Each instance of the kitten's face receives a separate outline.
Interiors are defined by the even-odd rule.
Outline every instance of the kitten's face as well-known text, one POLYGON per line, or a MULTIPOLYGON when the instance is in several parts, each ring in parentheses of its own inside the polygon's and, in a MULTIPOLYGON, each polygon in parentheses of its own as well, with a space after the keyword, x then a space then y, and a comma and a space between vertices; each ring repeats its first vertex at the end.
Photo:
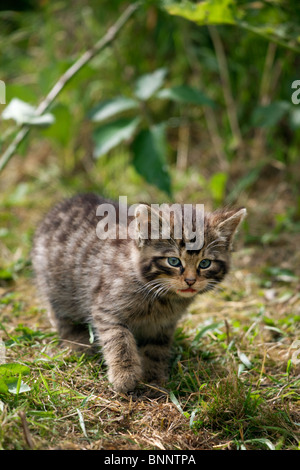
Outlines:
POLYGON ((212 249, 204 247, 200 252, 193 253, 188 251, 183 247, 178 246, 178 249, 167 249, 161 254, 165 255, 161 258, 154 254, 151 269, 148 276, 159 280, 162 286, 166 286, 166 292, 171 292, 184 297, 192 297, 197 294, 213 289, 215 285, 223 279, 228 269, 229 260, 228 253, 218 251, 222 245, 218 243, 218 238, 212 245, 212 249))
POLYGON ((213 289, 218 283, 222 281, 229 269, 232 238, 239 224, 245 215, 246 210, 242 209, 238 211, 221 211, 205 214, 204 225, 204 243, 200 250, 188 250, 186 245, 187 241, 183 235, 182 239, 152 240, 143 241, 140 245, 140 270, 145 283, 145 287, 156 297, 167 295, 176 295, 186 298, 190 298, 196 295, 213 289))

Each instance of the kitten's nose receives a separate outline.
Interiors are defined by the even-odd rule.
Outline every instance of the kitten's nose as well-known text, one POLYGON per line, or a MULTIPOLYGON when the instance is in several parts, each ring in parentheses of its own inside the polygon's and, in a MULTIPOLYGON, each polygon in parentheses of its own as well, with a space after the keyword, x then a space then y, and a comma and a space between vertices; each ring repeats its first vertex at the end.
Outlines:
POLYGON ((192 286, 196 281, 196 279, 194 278, 186 278, 185 281, 189 286, 192 286))

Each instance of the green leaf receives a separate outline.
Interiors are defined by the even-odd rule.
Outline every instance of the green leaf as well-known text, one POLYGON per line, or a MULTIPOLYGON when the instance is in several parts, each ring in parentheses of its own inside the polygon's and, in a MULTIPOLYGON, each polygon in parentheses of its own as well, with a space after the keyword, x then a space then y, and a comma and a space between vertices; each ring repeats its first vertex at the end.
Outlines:
POLYGON ((55 119, 51 113, 47 113, 40 116, 36 114, 36 108, 25 102, 17 98, 13 98, 8 105, 4 110, 2 114, 2 118, 6 120, 11 119, 15 120, 18 125, 24 124, 40 126, 45 126, 49 125, 53 123, 55 119))
POLYGON ((292 129, 295 130, 300 128, 300 109, 294 108, 293 107, 290 111, 289 118, 289 122, 292 129))
POLYGON ((232 201, 236 199, 244 192, 252 186, 258 179, 265 165, 264 161, 261 162, 257 164, 254 168, 249 170, 245 172, 245 176, 243 176, 239 179, 231 192, 227 197, 228 201, 232 202, 232 201))
POLYGON ((135 118, 122 118, 104 125, 96 129, 93 134, 93 139, 95 143, 94 156, 97 158, 107 153, 112 149, 124 141, 128 141, 134 134, 140 122, 140 118, 139 117, 135 118))
POLYGON ((268 267, 264 268, 263 271, 270 276, 274 277, 277 281, 286 282, 293 282, 298 281, 299 277, 292 271, 289 269, 285 268, 268 266, 268 267))
POLYGON ((22 383, 21 378, 22 374, 23 375, 29 374, 30 370, 29 367, 16 363, 8 363, 4 364, 0 364, 0 394, 15 393, 21 393, 24 391, 28 391, 27 385, 22 383), (18 379, 14 378, 18 375, 18 379))
POLYGON ((70 141, 74 132, 73 117, 70 109, 66 104, 59 103, 54 106, 51 110, 55 119, 55 121, 52 126, 42 130, 43 135, 47 138, 53 139, 55 142, 59 142, 61 145, 66 146, 70 141))
POLYGON ((201 25, 214 24, 236 24, 236 10, 234 0, 208 0, 197 3, 196 4, 188 1, 183 2, 182 4, 174 3, 166 6, 166 10, 172 15, 177 15, 201 25))
POLYGON ((13 273, 11 269, 9 268, 3 268, 5 269, 0 269, 0 279, 7 280, 12 280, 13 278, 13 273))
POLYGON ((243 371, 244 373, 245 368, 244 364, 239 364, 238 367, 238 376, 239 378, 242 373, 243 371))
POLYGON ((276 126, 281 119, 287 114, 291 107, 290 103, 283 101, 276 101, 267 106, 260 106, 255 109, 252 115, 251 122, 254 127, 269 128, 276 126))
POLYGON ((159 124, 143 130, 137 135, 132 145, 133 157, 133 164, 137 172, 144 177, 147 182, 156 186, 167 193, 171 195, 171 182, 167 167, 166 156, 167 150, 166 152, 165 124, 159 124))
POLYGON ((79 417, 79 423, 83 433, 86 438, 88 438, 86 431, 84 420, 83 416, 80 410, 78 409, 76 409, 79 417))
POLYGON ((199 339, 203 337, 208 331, 210 331, 214 330, 218 328, 225 323, 223 322, 214 322, 216 323, 212 323, 202 328, 196 335, 192 342, 193 347, 194 346, 198 344, 199 339))
POLYGON ((13 380, 15 381, 9 383, 8 386, 8 391, 13 394, 18 395, 19 393, 23 393, 31 390, 31 389, 27 384, 22 381, 17 380, 13 380))
POLYGON ((48 418, 50 419, 54 419, 55 417, 55 413, 51 411, 32 410, 31 410, 27 410, 29 411, 26 413, 28 416, 31 416, 44 419, 48 418))
POLYGON ((212 194, 214 201, 218 203, 222 203, 224 199, 226 190, 226 185, 228 177, 228 174, 224 172, 218 172, 213 175, 209 182, 209 188, 212 194))
POLYGON ((159 88, 163 85, 164 81, 167 71, 167 69, 163 68, 159 69, 152 73, 144 75, 138 78, 136 82, 135 88, 134 92, 136 97, 143 101, 147 100, 156 93, 159 88))
POLYGON ((18 98, 23 101, 28 102, 36 102, 38 99, 38 97, 34 91, 27 85, 18 84, 14 84, 10 83, 6 88, 6 100, 8 104, 13 98, 18 98))
POLYGON ((8 386, 6 382, 0 377, 0 394, 7 394, 8 392, 8 386))
POLYGON ((0 364, 0 377, 5 379, 6 378, 21 374, 27 374, 31 373, 29 367, 21 364, 15 363, 8 363, 4 364, 0 364))
POLYGON ((279 334, 280 335, 285 336, 286 334, 285 332, 276 327, 270 326, 265 326, 265 329, 267 329, 271 331, 273 331, 279 334))
POLYGON ((106 100, 101 102, 90 111, 89 116, 90 119, 95 122, 100 122, 113 116, 124 111, 138 108, 139 104, 138 101, 133 99, 122 96, 120 96, 109 100, 106 100))
POLYGON ((270 449, 271 450, 276 450, 274 445, 273 444, 269 439, 263 438, 252 438, 254 439, 250 439, 243 442, 251 444, 255 443, 259 443, 264 445, 270 449))
POLYGON ((214 102, 202 92, 196 88, 185 85, 175 86, 170 88, 166 88, 159 91, 156 96, 162 99, 169 99, 181 103, 189 104, 202 105, 214 106, 214 102))
POLYGON ((95 339, 93 329, 91 325, 92 324, 88 324, 89 338, 89 343, 92 344, 94 343, 95 339))
POLYGON ((182 408, 178 400, 172 391, 171 390, 169 397, 170 395, 170 398, 173 403, 177 408, 182 415, 186 416, 185 413, 182 408))
POLYGON ((193 428, 195 417, 198 411, 196 408, 195 410, 193 410, 190 416, 190 418, 189 425, 191 429, 193 428))
POLYGON ((239 358, 244 365, 249 369, 253 368, 252 367, 252 363, 251 362, 245 353, 239 352, 238 355, 239 358))
POLYGON ((225 24, 234 25, 258 35, 269 41, 273 41, 295 52, 299 53, 299 45, 300 29, 297 21, 291 21, 291 11, 287 8, 282 8, 279 2, 272 1, 268 2, 236 2, 233 0, 208 0, 196 3, 186 0, 180 3, 170 1, 165 7, 169 14, 179 16, 191 21, 199 25, 225 24))

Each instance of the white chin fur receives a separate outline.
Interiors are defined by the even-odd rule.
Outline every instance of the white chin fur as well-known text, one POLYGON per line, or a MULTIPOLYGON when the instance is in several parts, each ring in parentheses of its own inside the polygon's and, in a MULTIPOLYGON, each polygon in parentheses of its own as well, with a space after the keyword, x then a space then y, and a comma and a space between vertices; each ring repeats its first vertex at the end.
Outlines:
POLYGON ((178 290, 177 289, 176 293, 181 296, 184 297, 191 297, 195 296, 198 292, 199 291, 191 292, 186 292, 178 290))

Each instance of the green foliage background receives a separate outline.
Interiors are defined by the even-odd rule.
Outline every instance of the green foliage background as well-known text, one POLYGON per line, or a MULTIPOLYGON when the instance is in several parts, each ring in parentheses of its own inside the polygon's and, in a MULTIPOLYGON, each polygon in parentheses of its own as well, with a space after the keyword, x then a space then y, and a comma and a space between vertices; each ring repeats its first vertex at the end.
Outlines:
MULTIPOLYGON (((237 2, 232 0, 214 1, 202 2, 142 2, 137 12, 110 47, 101 52, 75 75, 51 106, 45 121, 35 119, 33 132, 17 150, 23 152, 25 160, 33 145, 47 146, 54 157, 57 178, 79 177, 83 188, 89 180, 95 183, 100 190, 110 193, 110 183, 105 176, 107 166, 125 168, 127 173, 111 171, 115 179, 125 179, 147 195, 145 182, 176 199, 177 191, 191 170, 199 185, 194 194, 187 194, 187 198, 199 197, 203 192, 217 204, 234 201, 258 179, 262 169, 269 165, 283 170, 294 188, 298 187, 298 174, 292 170, 299 162, 299 142, 300 108, 291 102, 292 82, 297 79, 298 54, 300 46, 299 7, 296 2, 277 1, 263 2, 237 2), (49 116, 49 127, 42 128, 49 116)), ((6 83, 6 104, 17 98, 36 107, 73 62, 96 43, 127 6, 126 2, 86 0, 72 3, 61 1, 28 1, 14 7, 2 3, 0 15, 2 52, 0 60, 1 79, 6 83)), ((31 122, 25 119, 16 102, 12 112, 4 112, 1 124, 1 151, 5 150, 15 134, 14 119, 19 124, 31 122)), ((42 167, 44 172, 51 171, 46 157, 42 167)), ((157 193, 146 186, 152 196, 157 193)), ((294 213, 299 217, 299 206, 294 213)))

